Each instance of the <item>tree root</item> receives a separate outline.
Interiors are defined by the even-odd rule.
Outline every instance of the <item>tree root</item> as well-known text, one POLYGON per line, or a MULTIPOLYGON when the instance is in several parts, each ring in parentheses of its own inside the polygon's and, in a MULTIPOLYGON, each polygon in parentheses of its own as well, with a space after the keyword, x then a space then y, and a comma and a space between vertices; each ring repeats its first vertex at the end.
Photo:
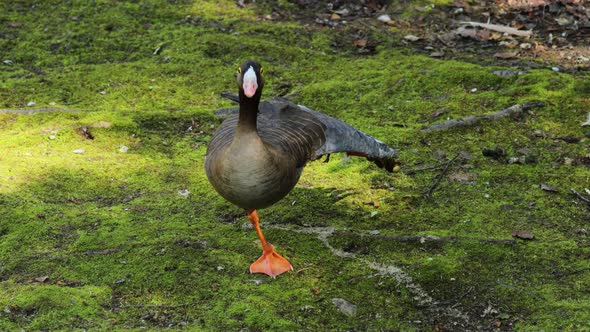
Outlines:
POLYGON ((453 128, 473 126, 482 121, 495 121, 508 116, 525 113, 533 108, 542 107, 546 104, 543 102, 530 102, 523 104, 517 104, 503 110, 497 112, 481 115, 470 116, 459 119, 454 119, 441 123, 434 124, 421 130, 421 132, 429 132, 433 131, 455 129, 453 128))

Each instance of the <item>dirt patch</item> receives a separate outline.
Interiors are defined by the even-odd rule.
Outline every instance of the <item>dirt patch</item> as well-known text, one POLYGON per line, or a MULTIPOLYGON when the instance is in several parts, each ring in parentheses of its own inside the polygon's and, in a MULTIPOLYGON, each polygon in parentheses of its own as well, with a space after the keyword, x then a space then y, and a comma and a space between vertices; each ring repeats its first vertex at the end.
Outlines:
POLYGON ((515 0, 493 0, 472 2, 464 0, 456 0, 443 6, 413 2, 395 2, 383 0, 336 0, 326 1, 290 0, 291 6, 269 5, 273 15, 267 15, 265 19, 280 20, 295 19, 313 27, 329 27, 335 29, 339 36, 332 46, 338 51, 355 50, 361 54, 372 54, 381 43, 396 47, 405 46, 434 57, 445 58, 457 58, 508 63, 516 61, 528 62, 530 67, 553 65, 559 70, 588 70, 590 66, 590 48, 587 41, 590 37, 590 6, 582 0, 562 0, 558 1, 540 0, 531 1, 515 0))

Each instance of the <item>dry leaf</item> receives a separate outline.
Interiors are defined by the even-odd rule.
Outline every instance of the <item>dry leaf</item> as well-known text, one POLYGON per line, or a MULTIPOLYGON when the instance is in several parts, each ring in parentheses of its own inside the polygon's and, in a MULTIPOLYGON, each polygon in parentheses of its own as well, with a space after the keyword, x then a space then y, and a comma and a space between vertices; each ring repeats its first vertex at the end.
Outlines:
POLYGON ((545 191, 552 192, 558 192, 558 189, 555 187, 542 183, 541 185, 540 183, 540 188, 545 191))
POLYGON ((422 38, 412 35, 408 35, 404 36, 404 39, 409 41, 414 42, 419 40, 422 38))
POLYGON ((501 59, 511 59, 516 58, 517 54, 518 53, 512 52, 503 52, 499 53, 495 53, 494 56, 495 57, 501 59))
POLYGON ((473 184, 475 179, 478 176, 475 174, 462 171, 458 171, 454 173, 453 173, 448 176, 451 180, 464 184, 473 184))
POLYGON ((366 40, 368 39, 357 39, 353 41, 353 43, 356 47, 361 48, 366 46, 368 41, 366 40))
POLYGON ((45 275, 46 276, 41 276, 33 279, 36 281, 42 283, 46 282, 49 278, 49 276, 45 275))
POLYGON ((531 231, 527 230, 515 230, 512 232, 512 236, 515 238, 526 240, 530 240, 534 239, 534 236, 531 231))

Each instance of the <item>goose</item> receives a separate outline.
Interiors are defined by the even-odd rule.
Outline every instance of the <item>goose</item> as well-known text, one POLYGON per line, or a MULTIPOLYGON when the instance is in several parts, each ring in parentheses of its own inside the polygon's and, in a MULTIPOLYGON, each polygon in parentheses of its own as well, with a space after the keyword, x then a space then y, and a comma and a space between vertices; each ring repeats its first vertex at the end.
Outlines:
POLYGON ((342 121, 280 97, 260 102, 264 85, 263 68, 258 62, 250 60, 245 62, 238 68, 237 79, 239 90, 238 96, 224 95, 239 103, 239 109, 224 120, 210 139, 205 159, 205 172, 213 188, 226 200, 245 210, 262 245, 262 254, 250 267, 250 273, 263 273, 273 278, 294 268, 289 261, 277 253, 271 243, 267 242, 260 227, 259 218, 257 210, 270 206, 285 197, 296 185, 307 162, 335 152, 345 152, 349 155, 364 157, 378 166, 392 172, 396 163, 397 151, 384 143, 358 130, 342 121))

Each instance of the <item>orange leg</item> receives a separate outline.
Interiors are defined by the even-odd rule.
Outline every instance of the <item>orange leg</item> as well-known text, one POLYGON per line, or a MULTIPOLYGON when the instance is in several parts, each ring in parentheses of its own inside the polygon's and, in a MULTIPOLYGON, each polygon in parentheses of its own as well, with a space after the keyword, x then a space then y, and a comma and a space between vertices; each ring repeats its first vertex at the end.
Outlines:
POLYGON ((256 232, 261 242, 263 250, 262 256, 250 266, 250 273, 263 273, 275 278, 276 276, 293 269, 289 261, 284 258, 274 251, 272 244, 266 242, 265 238, 260 228, 258 215, 256 209, 247 211, 248 216, 255 229, 256 232))

